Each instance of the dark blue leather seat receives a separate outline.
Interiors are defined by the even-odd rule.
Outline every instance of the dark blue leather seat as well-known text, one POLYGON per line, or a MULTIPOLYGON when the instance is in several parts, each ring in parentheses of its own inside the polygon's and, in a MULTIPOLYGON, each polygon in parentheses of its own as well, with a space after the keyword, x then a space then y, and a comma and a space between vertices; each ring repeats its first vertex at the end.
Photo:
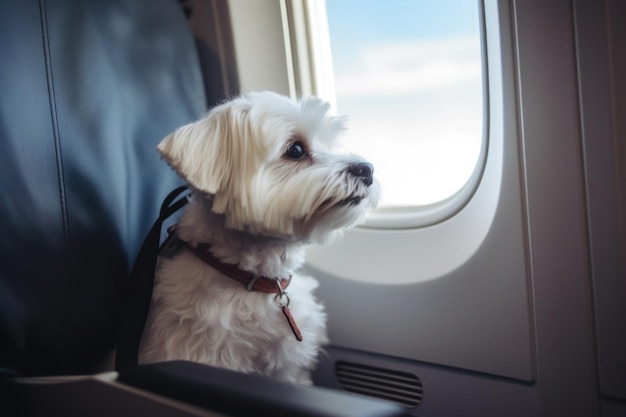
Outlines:
POLYGON ((0 205, 0 367, 5 374, 37 375, 91 372, 113 348, 121 291, 142 241, 156 216, 163 197, 180 182, 155 151, 156 144, 175 128, 198 117, 205 108, 204 90, 193 39, 181 8, 176 0, 42 0, 0 1, 0 181, 2 193, 0 205))

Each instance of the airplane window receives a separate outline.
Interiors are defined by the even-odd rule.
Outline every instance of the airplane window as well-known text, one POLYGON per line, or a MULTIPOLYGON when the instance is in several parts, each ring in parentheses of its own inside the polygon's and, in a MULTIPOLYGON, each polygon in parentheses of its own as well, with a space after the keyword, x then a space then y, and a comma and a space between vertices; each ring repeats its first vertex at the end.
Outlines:
POLYGON ((483 140, 483 88, 479 2, 452 0, 427 1, 405 0, 327 0, 326 5, 337 111, 349 116, 349 131, 345 138, 346 147, 364 156, 374 164, 383 188, 382 210, 415 208, 440 202, 458 193, 467 183, 479 164, 483 140))

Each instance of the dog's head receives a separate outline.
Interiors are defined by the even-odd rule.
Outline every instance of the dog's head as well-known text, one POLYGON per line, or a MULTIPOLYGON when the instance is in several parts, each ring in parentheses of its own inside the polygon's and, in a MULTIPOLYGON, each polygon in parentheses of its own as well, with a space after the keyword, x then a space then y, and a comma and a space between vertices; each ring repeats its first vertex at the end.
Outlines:
POLYGON ((329 115, 329 104, 315 98, 308 98, 296 103, 288 98, 268 91, 246 95, 218 106, 197 122, 181 127, 159 144, 158 149, 167 162, 196 190, 213 197, 212 211, 225 215, 226 227, 255 234, 291 238, 308 242, 322 242, 362 220, 367 210, 376 206, 380 188, 374 178, 372 165, 355 155, 336 153, 335 146, 337 136, 345 130, 344 119, 329 115))

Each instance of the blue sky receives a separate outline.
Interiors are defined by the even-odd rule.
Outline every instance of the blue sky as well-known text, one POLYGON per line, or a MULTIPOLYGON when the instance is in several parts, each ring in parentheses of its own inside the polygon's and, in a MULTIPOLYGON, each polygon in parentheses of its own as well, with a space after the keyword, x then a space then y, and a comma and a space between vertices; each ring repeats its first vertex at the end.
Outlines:
POLYGON ((444 37, 452 37, 472 33, 475 29, 475 21, 477 14, 477 2, 472 0, 327 0, 326 2, 331 38, 338 40, 332 44, 339 54, 346 53, 352 51, 356 45, 365 43, 384 42, 395 40, 422 39, 432 39, 444 37))
POLYGON ((404 206, 427 204, 447 198, 463 185, 473 170, 479 153, 482 136, 482 99, 480 45, 477 1, 467 0, 326 0, 333 61, 337 111, 349 117, 349 129, 346 139, 346 146, 374 163, 383 187, 384 204, 391 206, 404 206))

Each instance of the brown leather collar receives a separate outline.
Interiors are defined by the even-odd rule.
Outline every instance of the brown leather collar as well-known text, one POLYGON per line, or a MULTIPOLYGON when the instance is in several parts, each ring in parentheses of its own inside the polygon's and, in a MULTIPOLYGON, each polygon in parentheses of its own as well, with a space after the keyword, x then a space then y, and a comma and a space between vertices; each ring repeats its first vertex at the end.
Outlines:
POLYGON ((281 293, 286 289, 289 284, 291 277, 287 278, 271 278, 263 276, 259 276, 247 271, 240 269, 237 265, 225 263, 216 258, 210 251, 210 245, 205 243, 201 243, 196 246, 192 245, 188 242, 183 241, 186 247, 202 260, 217 270, 231 278, 242 283, 249 291, 257 291, 267 293, 279 293, 278 285, 280 282, 281 293))

